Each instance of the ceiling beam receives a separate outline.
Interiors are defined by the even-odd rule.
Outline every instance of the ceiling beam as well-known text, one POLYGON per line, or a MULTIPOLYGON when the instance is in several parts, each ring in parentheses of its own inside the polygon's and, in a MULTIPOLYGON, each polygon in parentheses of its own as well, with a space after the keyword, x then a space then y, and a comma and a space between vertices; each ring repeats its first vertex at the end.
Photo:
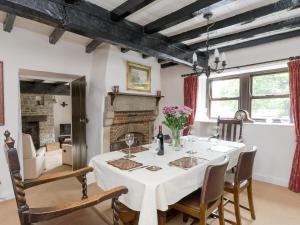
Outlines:
POLYGON ((126 53, 130 51, 130 49, 124 48, 121 47, 120 51, 123 53, 126 53))
POLYGON ((119 21, 141 9, 149 4, 155 0, 128 0, 113 10, 111 12, 111 19, 114 21, 119 21))
POLYGON ((0 10, 15 14, 20 16, 53 26, 62 28, 66 31, 72 32, 96 40, 118 45, 122 47, 142 52, 158 58, 165 58, 178 63, 190 66, 192 65, 192 53, 186 46, 180 45, 172 45, 163 37, 156 35, 146 35, 143 31, 143 27, 125 20, 117 23, 110 19, 110 12, 98 6, 86 1, 80 1, 75 4, 65 4, 64 2, 55 0, 44 1, 38 0, 0 0, 0 10))
MULTIPOLYGON (((235 40, 244 39, 250 38, 260 34, 277 31, 286 28, 291 28, 300 26, 300 17, 299 17, 288 20, 275 23, 252 29, 241 32, 228 35, 212 39, 209 41, 209 45, 212 46, 231 41, 235 40)), ((203 48, 206 46, 206 41, 201 41, 203 42, 196 43, 192 45, 190 45, 190 50, 195 50, 203 48)))
POLYGON ((40 94, 59 95, 65 95, 69 96, 70 94, 70 85, 65 85, 65 83, 66 82, 57 84, 55 83, 52 84, 48 83, 35 82, 27 81, 20 81, 20 93, 23 94, 40 94))
POLYGON ((190 19, 200 14, 199 11, 213 4, 222 1, 220 0, 197 0, 197 1, 186 6, 178 10, 158 19, 148 24, 144 27, 145 33, 150 34, 158 32, 173 26, 190 19))
MULTIPOLYGON (((244 23, 248 23, 253 21, 261 17, 280 11, 288 9, 292 9, 296 6, 300 4, 300 0, 281 0, 281 1, 261 7, 238 15, 236 15, 220 21, 214 21, 216 22, 213 27, 210 28, 210 31, 212 31, 228 27, 234 25, 244 23)), ((178 43, 184 41, 193 39, 199 37, 207 32, 207 28, 205 25, 204 27, 200 27, 169 37, 169 40, 173 43, 178 43)))
POLYGON ((149 58, 150 57, 152 56, 146 54, 142 54, 142 58, 145 59, 149 58))
POLYGON ((3 30, 6 32, 11 32, 13 28, 16 17, 16 15, 8 13, 7 13, 6 17, 3 23, 3 30))
POLYGON ((50 33, 49 39, 49 43, 55 45, 63 35, 65 32, 65 30, 61 28, 55 28, 51 34, 50 33))
POLYGON ((97 47, 103 43, 102 41, 100 41, 94 40, 90 42, 86 47, 86 53, 92 53, 97 47))
POLYGON ((169 62, 167 63, 161 64, 161 67, 162 69, 167 68, 169 67, 178 65, 178 64, 173 62, 169 62))
POLYGON ((168 62, 164 59, 157 59, 157 62, 160 64, 168 62))
POLYGON ((258 45, 265 44, 277 41, 283 40, 300 36, 300 30, 294 30, 296 31, 292 31, 284 33, 274 35, 261 38, 244 42, 219 48, 220 51, 223 52, 235 50, 249 47, 253 47, 258 45))

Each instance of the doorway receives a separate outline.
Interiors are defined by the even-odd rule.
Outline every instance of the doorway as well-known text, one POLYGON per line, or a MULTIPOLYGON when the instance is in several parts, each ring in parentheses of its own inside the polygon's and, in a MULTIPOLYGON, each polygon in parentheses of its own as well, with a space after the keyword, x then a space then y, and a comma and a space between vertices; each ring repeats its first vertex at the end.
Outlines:
POLYGON ((86 90, 86 84, 85 77, 36 71, 20 70, 19 78, 20 82, 21 115, 22 123, 22 137, 23 151, 24 179, 35 179, 39 177, 60 172, 75 170, 83 167, 87 165, 86 148, 86 121, 87 123, 85 106, 86 90))

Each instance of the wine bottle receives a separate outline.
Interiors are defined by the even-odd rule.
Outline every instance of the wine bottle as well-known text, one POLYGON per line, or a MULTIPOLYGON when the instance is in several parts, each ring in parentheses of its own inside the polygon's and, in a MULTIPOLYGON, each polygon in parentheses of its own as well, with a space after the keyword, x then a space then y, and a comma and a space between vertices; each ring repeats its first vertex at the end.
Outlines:
POLYGON ((157 136, 159 147, 158 145, 159 149, 159 150, 157 154, 160 155, 164 155, 164 139, 162 131, 162 127, 160 124, 159 128, 159 132, 157 136))

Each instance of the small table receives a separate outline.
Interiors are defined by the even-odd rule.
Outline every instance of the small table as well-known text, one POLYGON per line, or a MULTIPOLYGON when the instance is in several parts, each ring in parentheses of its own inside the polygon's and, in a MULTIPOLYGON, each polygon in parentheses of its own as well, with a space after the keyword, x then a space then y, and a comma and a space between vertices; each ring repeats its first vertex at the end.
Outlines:
MULTIPOLYGON (((210 165, 222 162, 227 155, 230 160, 228 170, 235 166, 237 163, 240 152, 247 150, 244 144, 224 141, 218 141, 211 144, 207 139, 194 137, 194 142, 186 144, 188 146, 176 152, 169 144, 165 144, 165 156, 155 156, 155 164, 163 169, 153 172, 146 169, 139 169, 129 172, 126 170, 121 170, 108 164, 107 161, 122 158, 125 154, 119 151, 107 153, 93 157, 90 162, 90 166, 94 167, 95 178, 99 187, 105 190, 122 185, 126 186, 129 190, 128 194, 121 196, 119 201, 133 211, 139 211, 139 225, 158 225, 158 212, 164 212, 168 210, 168 206, 174 204, 184 197, 188 195, 202 186, 206 169, 210 165), (189 150, 196 150, 199 152, 192 157, 197 157, 207 159, 202 163, 192 168, 185 170, 175 166, 170 166, 169 163, 170 162, 189 155, 185 152, 189 150), (210 150, 213 145, 217 146, 214 151, 210 150)), ((131 159, 144 165, 153 165, 153 155, 151 149, 150 150, 134 154, 137 156, 131 159)), ((164 224, 161 219, 159 224, 164 224)), ((149 145, 146 147, 157 147, 149 145)))

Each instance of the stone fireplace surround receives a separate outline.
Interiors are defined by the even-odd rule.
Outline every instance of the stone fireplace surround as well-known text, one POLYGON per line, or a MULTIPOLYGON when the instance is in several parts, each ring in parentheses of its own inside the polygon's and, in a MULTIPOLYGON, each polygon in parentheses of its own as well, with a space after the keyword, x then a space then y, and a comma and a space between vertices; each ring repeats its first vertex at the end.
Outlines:
POLYGON ((136 138, 140 144, 144 144, 149 143, 149 139, 153 137, 154 126, 154 122, 158 115, 158 97, 151 95, 136 94, 120 93, 116 94, 108 93, 105 99, 104 118, 104 139, 103 143, 104 151, 108 152, 111 144, 116 142, 123 141, 126 133, 134 133, 136 138))

